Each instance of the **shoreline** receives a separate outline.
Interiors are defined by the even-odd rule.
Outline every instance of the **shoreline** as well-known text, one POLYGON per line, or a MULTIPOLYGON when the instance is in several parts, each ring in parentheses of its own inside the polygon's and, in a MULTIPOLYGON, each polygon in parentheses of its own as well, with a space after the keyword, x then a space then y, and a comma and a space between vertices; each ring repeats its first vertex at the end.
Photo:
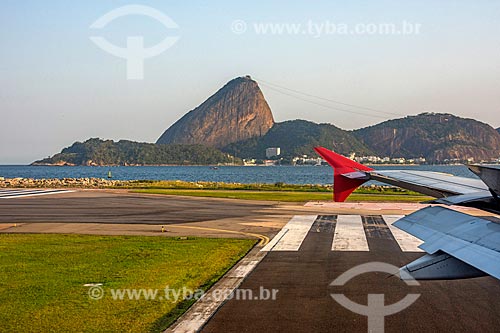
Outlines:
MULTIPOLYGON (((239 165, 227 164, 133 164, 123 165, 119 164, 107 165, 71 165, 67 164, 63 165, 57 164, 0 164, 0 167, 71 167, 98 167, 96 168, 105 167, 244 167, 274 167, 279 166, 292 167, 308 167, 329 166, 327 165, 292 165, 288 164, 278 165, 267 165, 243 164, 239 165)), ((403 167, 408 166, 464 166, 467 164, 461 163, 456 163, 448 164, 444 163, 430 164, 403 164, 391 163, 387 164, 367 163, 363 163, 363 165, 370 166, 399 166, 403 167)), ((499 165, 500 163, 483 163, 490 165, 499 165)))

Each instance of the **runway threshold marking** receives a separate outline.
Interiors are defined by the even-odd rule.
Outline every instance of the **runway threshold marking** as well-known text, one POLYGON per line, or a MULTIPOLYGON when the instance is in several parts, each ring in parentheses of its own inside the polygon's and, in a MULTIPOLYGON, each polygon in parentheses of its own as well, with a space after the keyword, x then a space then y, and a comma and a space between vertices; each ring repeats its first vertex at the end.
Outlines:
POLYGON ((288 222, 282 230, 287 230, 285 234, 282 235, 276 244, 272 249, 272 251, 298 251, 304 239, 307 235, 311 227, 315 221, 318 215, 296 215, 288 222))
POLYGON ((35 196, 55 194, 67 193, 76 192, 73 190, 66 190, 52 189, 48 190, 40 189, 19 189, 13 190, 15 189, 11 190, 2 190, 0 193, 0 199, 4 199, 24 197, 35 196))
POLYGON ((332 251, 369 251, 368 243, 364 229, 362 219, 360 215, 338 215, 332 246, 332 251))
POLYGON ((384 215, 382 216, 389 228, 399 246, 403 252, 425 252, 417 246, 421 245, 423 243, 421 240, 399 229, 392 224, 401 218, 405 215, 384 215))
POLYGON ((233 230, 221 229, 206 227, 192 226, 176 225, 172 225, 169 227, 179 228, 183 228, 199 230, 203 230, 228 233, 237 234, 248 236, 260 239, 259 244, 259 245, 264 246, 269 243, 269 237, 260 234, 252 233, 237 231, 233 230))
POLYGON ((328 245, 331 251, 370 251, 368 238, 385 239, 397 243, 402 252, 423 252, 419 247, 423 242, 417 238, 393 226, 393 223, 405 215, 330 215, 296 215, 259 251, 267 252, 272 251, 298 251, 306 238, 309 232, 327 232, 332 229, 333 239, 331 245, 328 245), (335 220, 335 223, 329 220, 335 220))

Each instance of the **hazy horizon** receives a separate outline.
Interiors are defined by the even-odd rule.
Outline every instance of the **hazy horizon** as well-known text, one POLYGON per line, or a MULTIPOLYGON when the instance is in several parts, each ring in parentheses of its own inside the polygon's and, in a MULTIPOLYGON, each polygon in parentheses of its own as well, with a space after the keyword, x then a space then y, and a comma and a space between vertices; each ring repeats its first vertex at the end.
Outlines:
POLYGON ((411 4, 392 1, 347 3, 323 1, 315 3, 256 2, 238 5, 229 1, 178 3, 167 1, 89 1, 77 3, 53 1, 49 4, 33 1, 16 1, 6 0, 1 11, 0 102, 2 117, 0 164, 26 164, 53 154, 75 142, 93 137, 153 142, 173 123, 235 77, 249 75, 259 83, 277 122, 300 119, 333 124, 344 129, 360 128, 390 119, 426 112, 447 113, 488 123, 495 128, 500 127, 498 112, 500 108, 500 2, 484 1, 461 3, 426 1, 411 4), (167 36, 179 37, 173 45, 157 56, 144 60, 144 79, 127 81, 127 61, 105 52, 88 38, 101 35, 119 47, 127 46, 127 36, 143 36, 146 47, 155 45, 167 36), (89 28, 96 20, 114 9, 131 4, 148 6, 166 15, 177 24, 178 28, 167 28, 153 18, 137 15, 118 18, 100 30, 89 28), (390 23, 400 30, 410 25, 412 32, 378 33, 332 31, 332 27, 377 27, 390 23), (273 25, 284 31, 259 30, 273 25), (328 102, 327 99, 359 106, 355 107, 328 102), (356 111, 349 116, 344 110, 356 111))

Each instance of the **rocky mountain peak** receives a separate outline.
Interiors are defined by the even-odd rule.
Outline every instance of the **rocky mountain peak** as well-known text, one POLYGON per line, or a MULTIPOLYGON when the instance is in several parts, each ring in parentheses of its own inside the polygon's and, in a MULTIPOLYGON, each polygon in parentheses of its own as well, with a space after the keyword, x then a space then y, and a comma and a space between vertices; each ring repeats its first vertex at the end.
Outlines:
POLYGON ((232 143, 251 138, 264 136, 274 124, 272 112, 261 91, 256 81, 252 80, 250 76, 236 78, 230 81, 200 105, 189 112, 166 130, 157 141, 157 144, 200 144, 220 148, 232 143))

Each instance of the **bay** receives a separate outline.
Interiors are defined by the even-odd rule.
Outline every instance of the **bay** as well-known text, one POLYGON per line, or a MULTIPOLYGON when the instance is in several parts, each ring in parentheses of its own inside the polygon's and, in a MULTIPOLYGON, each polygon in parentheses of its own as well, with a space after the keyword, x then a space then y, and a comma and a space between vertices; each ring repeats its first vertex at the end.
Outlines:
MULTIPOLYGON (((202 181, 233 183, 274 183, 281 182, 291 184, 332 184, 333 170, 328 166, 270 166, 266 167, 256 166, 221 166, 216 169, 206 166, 123 166, 109 167, 87 166, 35 166, 13 165, 0 165, 0 177, 11 178, 21 177, 38 179, 49 178, 107 178, 108 172, 112 173, 112 178, 118 180, 177 180, 193 182, 202 181)), ((380 170, 393 170, 400 169, 441 172, 465 177, 476 178, 464 165, 426 165, 402 166, 375 166, 374 168, 380 170)))

